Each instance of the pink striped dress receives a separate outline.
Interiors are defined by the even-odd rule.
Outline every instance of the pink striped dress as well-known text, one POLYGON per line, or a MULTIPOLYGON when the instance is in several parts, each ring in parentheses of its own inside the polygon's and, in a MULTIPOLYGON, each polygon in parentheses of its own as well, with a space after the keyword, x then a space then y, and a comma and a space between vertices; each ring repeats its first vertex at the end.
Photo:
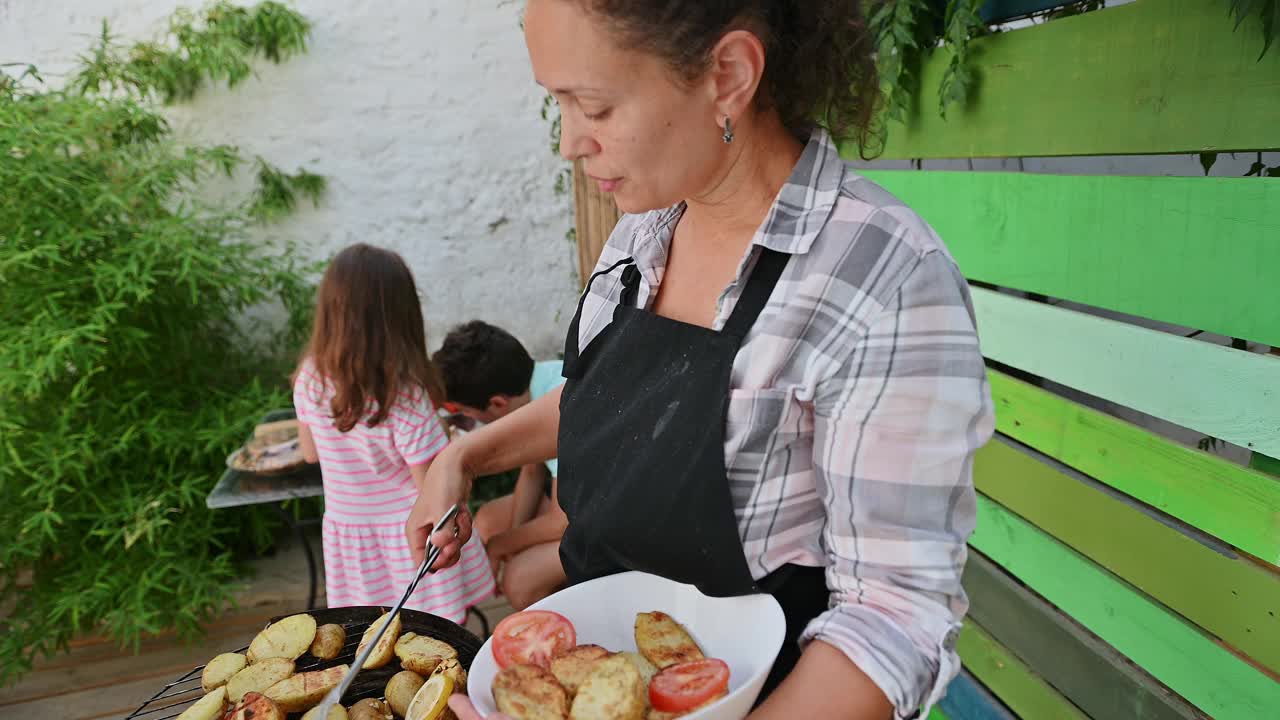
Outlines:
MULTIPOLYGON (((430 398, 422 391, 406 394, 383 421, 373 428, 362 421, 345 434, 336 429, 330 408, 332 386, 325 387, 307 361, 294 386, 294 403, 298 419, 310 428, 318 453, 323 479, 325 506, 322 533, 328 607, 362 605, 391 606, 397 601, 416 571, 404 534, 404 525, 417 493, 409 467, 429 463, 449 442, 430 398)), ((495 581, 478 534, 464 546, 461 560, 451 568, 426 576, 404 607, 428 612, 461 624, 469 607, 494 595, 495 581)))

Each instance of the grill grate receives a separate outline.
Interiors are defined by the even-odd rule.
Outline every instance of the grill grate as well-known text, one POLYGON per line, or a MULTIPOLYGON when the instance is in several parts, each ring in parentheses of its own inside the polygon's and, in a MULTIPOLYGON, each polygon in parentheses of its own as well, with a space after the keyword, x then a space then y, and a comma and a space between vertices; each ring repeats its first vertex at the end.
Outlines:
MULTIPOLYGON (((316 670, 353 662, 361 636, 370 624, 390 608, 376 607, 346 607, 312 610, 307 613, 314 617, 318 625, 337 624, 345 628, 347 640, 341 654, 333 660, 321 660, 305 653, 296 663, 296 672, 316 670)), ((125 720, 172 720, 204 694, 200 684, 203 664, 163 686, 125 720)), ((447 642, 457 650, 460 664, 468 670, 482 643, 478 637, 455 623, 431 614, 406 609, 401 611, 402 632, 413 632, 447 642)), ((379 669, 362 670, 343 698, 343 705, 348 706, 364 698, 382 698, 385 686, 391 677, 402 670, 398 658, 379 669)), ((242 653, 248 650, 246 646, 236 651, 242 653)), ((286 616, 279 616, 270 621, 275 622, 286 616)), ((300 713, 289 717, 301 717, 300 713)))

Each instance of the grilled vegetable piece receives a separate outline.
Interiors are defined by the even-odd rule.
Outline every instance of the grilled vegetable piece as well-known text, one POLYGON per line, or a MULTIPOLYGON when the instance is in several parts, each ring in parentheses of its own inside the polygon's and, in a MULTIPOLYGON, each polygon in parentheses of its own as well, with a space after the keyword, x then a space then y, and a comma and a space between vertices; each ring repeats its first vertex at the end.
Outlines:
POLYGON ((704 659, 703 653, 686 629, 664 612, 637 613, 635 624, 635 640, 639 652, 657 668, 662 669, 675 664, 704 659))
POLYGON ((225 687, 220 686, 214 689, 200 699, 177 716, 177 720, 219 720, 223 717, 227 695, 225 687))
POLYGON ((502 669, 493 680, 492 692, 499 711, 518 720, 567 720, 569 709, 568 694, 549 671, 539 666, 530 664, 518 664, 502 669))
POLYGON ((223 653, 210 660, 203 670, 201 678, 201 685, 203 690, 208 693, 219 687, 223 686, 237 673, 247 665, 247 657, 238 653, 223 653))
POLYGON ((287 713, 297 713, 307 710, 321 702, 329 691, 340 684, 349 668, 347 663, 322 670, 311 671, 293 675, 267 688, 263 694, 275 701, 280 708, 287 713))
POLYGON ((299 614, 284 618, 270 625, 263 630, 252 640, 247 653, 247 660, 251 665, 271 658, 282 658, 294 661, 309 649, 314 639, 317 627, 315 619, 308 614, 299 614))
POLYGON ((249 693, 259 693, 292 675, 295 668, 294 661, 282 658, 270 658, 247 666, 230 678, 226 685, 229 701, 238 704, 249 693))
POLYGON ((332 660, 340 655, 346 643, 346 631, 341 625, 333 624, 327 624, 318 627, 310 647, 310 652, 314 657, 325 660, 332 660))
POLYGON ((350 720, 393 720, 394 716, 391 710, 383 701, 372 698, 362 699, 350 708, 349 715, 350 720))
POLYGON ((418 691, 427 680, 414 671, 404 670, 393 676, 388 682, 383 693, 394 714, 400 717, 405 717, 409 705, 418 691))
POLYGON ((245 695, 225 717, 225 720, 286 720, 286 715, 273 700, 256 692, 250 692, 245 695))
POLYGON ((647 690, 639 671, 631 661, 622 656, 614 655, 598 661, 579 689, 573 701, 569 717, 570 720, 643 720, 647 707, 647 690))
POLYGON ((598 645, 588 645, 576 646, 552 659, 550 668, 552 673, 571 698, 577 693, 580 686, 586 679, 599 661, 610 655, 609 651, 598 645))
POLYGON ((395 655, 394 649, 400 635, 402 626, 400 618, 398 614, 393 617, 385 613, 370 625, 363 635, 355 653, 357 657, 375 636, 382 624, 390 623, 386 630, 378 640, 377 644, 363 665, 362 669, 374 669, 387 665, 395 655))
POLYGON ((411 632, 402 634, 394 646, 394 655, 399 658, 403 668, 417 673, 425 677, 433 673, 438 665, 448 660, 456 660, 458 656, 456 650, 446 642, 411 632))

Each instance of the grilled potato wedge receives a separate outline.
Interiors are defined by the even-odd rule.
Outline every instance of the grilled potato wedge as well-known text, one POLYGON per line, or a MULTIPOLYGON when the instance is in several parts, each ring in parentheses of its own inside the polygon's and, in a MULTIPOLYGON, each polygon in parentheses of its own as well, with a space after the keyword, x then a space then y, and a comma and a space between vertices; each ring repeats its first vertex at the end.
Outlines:
POLYGON ((660 669, 680 663, 704 659, 703 652, 685 629, 667 614, 656 611, 637 614, 635 625, 635 640, 639 652, 655 666, 660 669))
POLYGON ((208 693, 219 687, 224 686, 229 680, 233 676, 248 665, 247 659, 244 655, 237 653, 223 653, 210 660, 203 670, 201 678, 201 685, 203 690, 208 693))
POLYGON ((638 652, 623 652, 622 655, 635 664, 647 687, 653 677, 659 671, 651 662, 638 652))
POLYGON ((178 715, 177 720, 220 720, 223 716, 227 695, 225 687, 219 686, 211 691, 178 715))
MULTIPOLYGON (((349 716, 346 709, 340 705, 334 705, 330 711, 327 720, 349 720, 349 716)), ((319 715, 319 708, 317 707, 310 710, 302 716, 302 720, 320 720, 319 715)))
POLYGON ((327 624, 317 628, 314 639, 310 647, 311 656, 325 660, 332 660, 340 655, 346 643, 346 631, 341 625, 333 624, 327 624))
POLYGON ((401 636, 394 646, 394 655, 399 658, 403 668, 428 677, 444 661, 457 659, 457 651, 447 643, 433 638, 409 632, 401 636))
POLYGON ((263 694, 275 701, 280 708, 287 713, 297 713, 307 710, 319 703, 329 691, 340 684, 349 667, 346 663, 325 669, 300 673, 287 678, 267 688, 263 694))
POLYGON ((225 715, 225 720, 286 720, 286 715, 273 700, 256 692, 249 692, 225 715))
POLYGON ((384 695, 388 704, 396 716, 405 718, 408 707, 421 687, 425 684, 426 679, 417 673, 405 669, 393 676, 385 686, 384 695))
POLYGON ((383 623, 390 623, 385 633, 379 638, 376 646, 363 665, 361 669, 374 669, 387 665, 395 655, 394 648, 400 636, 402 625, 398 614, 393 617, 386 613, 374 621, 364 633, 355 653, 357 657, 374 637, 383 623))
POLYGON ((638 669, 631 661, 621 655, 611 655, 596 662, 590 673, 579 688, 572 705, 568 720, 644 720, 647 704, 647 688, 638 669))
POLYGON ((294 661, 309 649, 314 639, 317 627, 315 619, 308 614, 299 614, 284 618, 268 626, 252 640, 246 655, 248 663, 252 664, 273 658, 282 658, 294 661))
POLYGON ((568 693, 571 698, 576 695, 579 687, 586 679, 598 662, 612 653, 598 645, 580 645, 566 651, 552 660, 550 670, 560 684, 568 693))
POLYGON ((492 691, 499 711, 518 720, 566 720, 569 713, 568 694, 549 671, 534 665, 516 665, 500 670, 493 682, 492 691))
POLYGON ((294 661, 282 658, 270 658, 247 666, 229 679, 226 685, 228 701, 238 704, 249 693, 259 693, 292 675, 295 668, 294 661))
POLYGON ((366 698, 353 705, 349 712, 349 720, 393 720, 394 716, 391 710, 383 701, 373 698, 366 698))

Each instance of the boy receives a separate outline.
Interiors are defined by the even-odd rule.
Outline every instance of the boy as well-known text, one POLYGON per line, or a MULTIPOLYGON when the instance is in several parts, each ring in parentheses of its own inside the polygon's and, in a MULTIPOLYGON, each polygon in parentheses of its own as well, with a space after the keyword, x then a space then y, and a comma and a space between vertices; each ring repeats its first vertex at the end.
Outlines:
MULTIPOLYGON (((484 504, 475 515, 474 532, 481 536, 504 595, 517 611, 563 587, 566 579, 559 558, 559 543, 568 521, 556 502, 555 484, 556 460, 521 467, 513 493, 484 504)), ((452 328, 432 360, 442 374, 449 403, 469 419, 490 424, 556 388, 563 382, 561 360, 534 363, 524 346, 510 333, 478 320, 452 328)))

